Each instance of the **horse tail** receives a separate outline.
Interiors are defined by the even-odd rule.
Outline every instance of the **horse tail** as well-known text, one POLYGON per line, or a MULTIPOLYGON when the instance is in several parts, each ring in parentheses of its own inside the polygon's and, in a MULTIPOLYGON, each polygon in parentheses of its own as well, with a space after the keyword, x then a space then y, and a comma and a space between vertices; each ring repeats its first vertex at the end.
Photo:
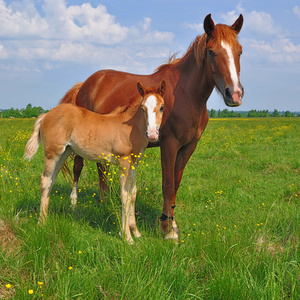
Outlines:
POLYGON ((33 131, 30 138, 27 143, 25 147, 24 159, 31 160, 32 158, 36 153, 39 147, 40 141, 41 140, 40 135, 40 128, 42 119, 44 118, 46 114, 41 114, 37 119, 34 125, 33 131))
POLYGON ((83 84, 83 82, 79 82, 81 83, 76 83, 64 96, 60 101, 59 104, 65 103, 69 103, 76 104, 76 98, 78 93, 80 89, 83 84))

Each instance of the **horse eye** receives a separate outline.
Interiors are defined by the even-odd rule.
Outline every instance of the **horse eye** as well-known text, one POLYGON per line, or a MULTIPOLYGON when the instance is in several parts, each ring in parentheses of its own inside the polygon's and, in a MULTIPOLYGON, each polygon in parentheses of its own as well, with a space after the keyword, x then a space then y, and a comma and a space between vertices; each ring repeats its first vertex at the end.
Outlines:
POLYGON ((160 112, 163 112, 164 108, 164 106, 161 106, 160 108, 160 112))
POLYGON ((208 49, 208 54, 213 57, 214 57, 217 55, 213 52, 215 51, 209 50, 208 49))
POLYGON ((244 53, 241 51, 239 55, 240 56, 244 53))
POLYGON ((141 109, 144 113, 145 112, 145 108, 142 106, 141 105, 141 109))

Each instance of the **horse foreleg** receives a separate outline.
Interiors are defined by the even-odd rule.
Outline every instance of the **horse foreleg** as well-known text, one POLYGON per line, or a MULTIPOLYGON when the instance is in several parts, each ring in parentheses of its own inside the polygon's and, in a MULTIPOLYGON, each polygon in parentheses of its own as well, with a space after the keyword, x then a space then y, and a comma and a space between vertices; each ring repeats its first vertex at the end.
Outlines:
POLYGON ((76 155, 74 159, 73 174, 74 175, 73 184, 72 190, 70 195, 72 207, 74 209, 77 203, 77 197, 78 199, 77 193, 78 187, 78 183, 81 172, 83 168, 83 158, 80 156, 76 155))
MULTIPOLYGON (((183 147, 178 151, 175 163, 175 171, 174 176, 175 184, 175 198, 176 197, 180 184, 182 177, 184 169, 190 157, 195 150, 195 149, 197 145, 197 141, 195 141, 183 147)), ((178 233, 179 233, 174 217, 175 202, 176 198, 175 199, 174 197, 174 202, 172 202, 172 204, 171 209, 173 214, 172 227, 178 233)))
POLYGON ((162 188, 164 200, 163 213, 160 219, 161 221, 161 229, 164 234, 166 239, 178 239, 178 231, 177 226, 174 219, 174 210, 176 197, 174 176, 175 174, 175 164, 178 150, 176 142, 167 141, 161 144, 161 153, 162 175, 162 188))
POLYGON ((175 147, 171 147, 172 143, 169 143, 168 148, 164 147, 165 146, 161 147, 161 156, 163 175, 163 190, 164 202, 163 213, 161 219, 161 226, 162 230, 165 234, 165 239, 178 239, 178 233, 179 233, 177 225, 175 221, 174 212, 177 192, 181 181, 184 169, 190 157, 194 151, 198 142, 196 140, 179 149, 175 147))
POLYGON ((105 164, 101 163, 97 163, 97 167, 99 179, 99 185, 101 197, 101 199, 104 199, 106 193, 109 189, 107 183, 105 174, 107 174, 108 167, 105 164))

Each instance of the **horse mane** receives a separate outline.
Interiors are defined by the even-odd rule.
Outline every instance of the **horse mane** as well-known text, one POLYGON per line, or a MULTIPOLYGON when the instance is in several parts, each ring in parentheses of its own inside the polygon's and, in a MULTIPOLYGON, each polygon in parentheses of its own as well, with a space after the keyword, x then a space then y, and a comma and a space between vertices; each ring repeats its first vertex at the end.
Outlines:
POLYGON ((60 101, 59 104, 65 103, 69 103, 76 104, 76 97, 80 89, 83 84, 83 82, 78 82, 80 83, 76 83, 64 96, 60 101))
MULTIPOLYGON (((169 66, 177 64, 184 60, 186 60, 184 59, 190 55, 190 54, 194 49, 200 42, 201 41, 206 40, 206 34, 202 34, 204 35, 197 36, 193 42, 191 43, 186 52, 181 58, 177 58, 177 56, 179 52, 172 54, 169 58, 167 63, 160 65, 157 69, 156 67, 155 72, 161 71, 169 66)), ((206 47, 203 47, 203 53, 205 48, 206 47)))
MULTIPOLYGON (((195 57, 197 62, 200 67, 204 60, 207 41, 207 34, 205 33, 201 35, 198 35, 195 39, 189 46, 185 54, 180 58, 176 57, 178 53, 172 54, 169 58, 167 63, 163 64, 156 68, 155 72, 161 71, 166 68, 172 65, 175 65, 186 59, 191 53, 191 52, 195 51, 195 57)), ((217 41, 226 40, 228 43, 233 44, 237 42, 237 32, 227 25, 220 24, 215 25, 213 35, 210 40, 213 42, 217 41)))

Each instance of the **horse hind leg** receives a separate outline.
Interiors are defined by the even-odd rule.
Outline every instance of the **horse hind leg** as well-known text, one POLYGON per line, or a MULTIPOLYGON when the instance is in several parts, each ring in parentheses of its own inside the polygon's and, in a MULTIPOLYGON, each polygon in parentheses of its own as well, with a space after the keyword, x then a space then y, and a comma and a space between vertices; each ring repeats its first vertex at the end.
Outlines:
POLYGON ((77 155, 76 155, 74 159, 73 174, 74 176, 73 181, 73 185, 72 190, 70 195, 72 207, 74 210, 77 203, 77 197, 78 199, 77 193, 78 187, 78 183, 81 172, 83 168, 83 159, 81 156, 77 155))
POLYGON ((49 204, 50 196, 51 191, 56 179, 58 174, 66 159, 70 155, 71 149, 66 147, 61 155, 56 155, 50 158, 45 157, 45 165, 43 173, 41 177, 41 183, 40 187, 41 201, 39 221, 39 225, 45 222, 47 218, 49 204))
POLYGON ((99 186, 101 198, 103 200, 105 196, 109 189, 109 187, 108 187, 105 174, 107 173, 108 168, 105 164, 101 163, 97 163, 97 167, 99 179, 99 186))

